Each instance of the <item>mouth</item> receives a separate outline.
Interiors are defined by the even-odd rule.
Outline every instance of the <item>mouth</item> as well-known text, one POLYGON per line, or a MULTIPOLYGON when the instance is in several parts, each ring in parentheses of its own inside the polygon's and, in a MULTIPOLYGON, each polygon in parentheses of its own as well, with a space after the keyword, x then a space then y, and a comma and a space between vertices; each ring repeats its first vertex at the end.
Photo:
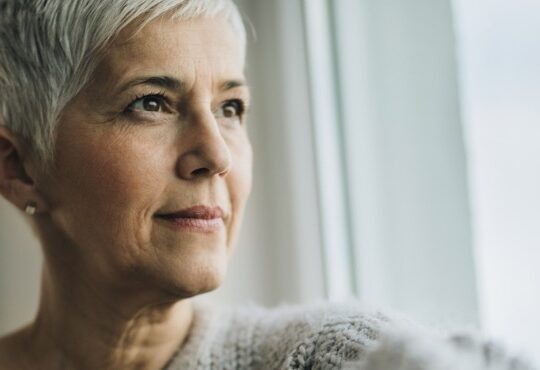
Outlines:
POLYGON ((221 230, 224 226, 224 211, 219 207, 212 207, 201 205, 195 206, 178 211, 155 214, 155 217, 163 222, 175 230, 180 231, 207 233, 212 233, 221 230))

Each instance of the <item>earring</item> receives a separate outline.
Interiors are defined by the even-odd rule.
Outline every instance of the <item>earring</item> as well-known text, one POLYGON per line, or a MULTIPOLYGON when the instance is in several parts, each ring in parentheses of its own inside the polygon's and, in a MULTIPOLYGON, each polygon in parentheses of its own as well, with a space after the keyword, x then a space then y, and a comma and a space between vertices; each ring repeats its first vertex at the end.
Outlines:
POLYGON ((26 204, 25 211, 28 215, 34 215, 36 211, 37 207, 37 205, 35 202, 31 201, 26 204))

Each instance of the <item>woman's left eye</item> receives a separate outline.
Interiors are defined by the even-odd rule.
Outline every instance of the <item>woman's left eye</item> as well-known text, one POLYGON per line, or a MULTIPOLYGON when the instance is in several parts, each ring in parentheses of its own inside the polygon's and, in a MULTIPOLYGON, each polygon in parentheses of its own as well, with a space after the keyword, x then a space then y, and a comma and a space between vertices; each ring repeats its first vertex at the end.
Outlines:
POLYGON ((128 110, 133 111, 158 112, 163 111, 165 103, 164 96, 157 94, 152 95, 147 95, 136 99, 128 106, 128 110))
POLYGON ((222 105, 218 114, 218 116, 231 119, 232 118, 237 118, 241 117, 244 112, 245 107, 243 101, 234 99, 236 100, 232 100, 228 101, 222 105))

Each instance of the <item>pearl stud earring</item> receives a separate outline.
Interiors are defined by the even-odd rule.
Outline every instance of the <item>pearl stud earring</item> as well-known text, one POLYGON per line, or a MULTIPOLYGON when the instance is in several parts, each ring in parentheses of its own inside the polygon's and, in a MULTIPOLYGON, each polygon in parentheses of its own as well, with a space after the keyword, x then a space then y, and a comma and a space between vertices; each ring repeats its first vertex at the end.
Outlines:
POLYGON ((31 201, 26 204, 25 211, 28 215, 34 215, 36 211, 37 207, 36 203, 32 201, 31 201))

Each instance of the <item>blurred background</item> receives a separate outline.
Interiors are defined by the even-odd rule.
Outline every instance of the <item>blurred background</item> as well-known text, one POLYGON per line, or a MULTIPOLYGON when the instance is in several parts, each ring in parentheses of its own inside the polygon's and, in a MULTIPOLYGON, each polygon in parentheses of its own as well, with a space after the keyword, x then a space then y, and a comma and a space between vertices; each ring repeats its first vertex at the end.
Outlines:
MULTIPOLYGON (((356 299, 402 312, 418 321, 443 328, 475 328, 540 362, 540 174, 540 3, 534 0, 246 0, 237 2, 248 21, 250 37, 247 73, 254 97, 254 106, 248 123, 255 152, 254 188, 241 238, 222 288, 200 298, 235 304, 250 302, 273 306, 284 303, 307 303, 322 300, 342 301, 356 299)), ((37 306, 41 258, 39 247, 17 211, 0 199, 0 336, 32 318, 37 306)))

